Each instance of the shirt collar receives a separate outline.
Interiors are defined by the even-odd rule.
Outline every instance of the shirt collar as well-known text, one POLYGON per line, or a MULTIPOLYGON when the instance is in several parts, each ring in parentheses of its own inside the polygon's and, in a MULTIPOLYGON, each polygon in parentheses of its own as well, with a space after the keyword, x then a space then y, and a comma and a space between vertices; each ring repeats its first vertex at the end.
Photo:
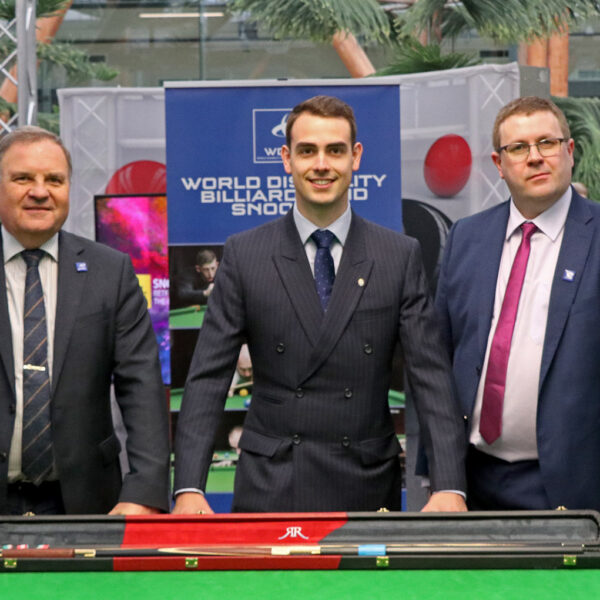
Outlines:
MULTIPOLYGON (((25 249, 23 245, 2 226, 0 225, 2 236, 3 255, 5 264, 11 260, 25 249)), ((58 261, 58 233, 57 233, 39 247, 53 258, 55 262, 58 261)))
MULTIPOLYGON (((352 213, 349 203, 343 214, 326 228, 331 231, 342 246, 344 246, 350 228, 352 217, 352 213)), ((306 244, 313 232, 321 228, 316 225, 299 212, 297 205, 294 204, 293 211, 293 216, 295 224, 303 244, 306 244)))
MULTIPOLYGON (((565 224, 571 201, 572 195, 572 188, 569 186, 564 194, 554 204, 539 215, 531 220, 537 227, 541 231, 549 238, 553 241, 557 239, 565 224)), ((506 234, 507 241, 512 235, 524 222, 529 221, 519 212, 511 197, 510 206, 510 212, 506 234)))

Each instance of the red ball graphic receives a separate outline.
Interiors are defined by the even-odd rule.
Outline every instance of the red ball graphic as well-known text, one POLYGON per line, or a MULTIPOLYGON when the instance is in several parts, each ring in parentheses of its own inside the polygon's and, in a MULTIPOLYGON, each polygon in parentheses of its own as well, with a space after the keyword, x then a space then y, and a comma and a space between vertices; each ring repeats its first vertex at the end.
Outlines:
POLYGON ((448 134, 437 139, 428 150, 424 163, 424 178, 427 185, 434 194, 441 197, 452 197, 463 189, 470 176, 472 161, 472 155, 467 141, 461 136, 454 134, 448 134))
POLYGON ((111 195, 124 194, 149 194, 153 193, 166 194, 166 168, 164 164, 155 161, 143 160, 139 160, 127 164, 119 168, 112 176, 106 188, 105 194, 111 195))

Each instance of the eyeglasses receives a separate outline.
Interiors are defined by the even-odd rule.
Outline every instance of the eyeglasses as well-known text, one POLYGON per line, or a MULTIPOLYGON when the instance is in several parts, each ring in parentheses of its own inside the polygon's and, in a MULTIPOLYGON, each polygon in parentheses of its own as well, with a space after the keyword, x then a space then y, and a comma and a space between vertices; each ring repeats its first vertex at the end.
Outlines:
POLYGON ((497 149, 498 154, 499 153, 504 150, 511 159, 517 161, 522 161, 528 158, 532 146, 536 147, 539 154, 543 157, 549 157, 558 154, 561 143, 567 141, 566 138, 547 138, 532 144, 527 144, 523 142, 517 142, 505 145, 497 149))

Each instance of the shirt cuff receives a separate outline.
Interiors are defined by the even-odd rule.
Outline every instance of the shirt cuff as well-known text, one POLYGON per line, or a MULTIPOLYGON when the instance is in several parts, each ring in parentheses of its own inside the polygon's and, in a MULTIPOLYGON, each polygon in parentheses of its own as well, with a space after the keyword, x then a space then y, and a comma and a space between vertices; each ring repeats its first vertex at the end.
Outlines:
POLYGON ((444 492, 445 493, 452 493, 457 494, 461 496, 466 500, 466 493, 462 491, 458 490, 448 489, 450 490, 439 490, 432 492, 432 495, 436 495, 435 494, 444 492))
POLYGON ((183 493, 197 493, 204 496, 205 492, 199 489, 195 488, 183 488, 176 490, 173 495, 176 497, 180 494, 183 493))

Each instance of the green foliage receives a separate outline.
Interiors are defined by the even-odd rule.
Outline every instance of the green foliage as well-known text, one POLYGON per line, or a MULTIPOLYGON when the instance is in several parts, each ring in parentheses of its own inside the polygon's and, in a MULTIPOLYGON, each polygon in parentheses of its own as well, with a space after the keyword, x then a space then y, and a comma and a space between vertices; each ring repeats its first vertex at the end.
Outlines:
POLYGON ((590 198, 600 202, 600 98, 578 98, 570 97, 564 98, 554 97, 553 100, 564 112, 571 130, 571 134, 575 142, 573 180, 582 182, 587 186, 590 198))
POLYGON ((254 19, 267 27, 276 38, 308 39, 317 42, 330 42, 337 31, 349 32, 363 39, 384 42, 389 39, 391 28, 388 18, 376 0, 231 0, 230 11, 249 11, 254 19))
MULTIPOLYGON (((41 43, 37 44, 37 55, 38 59, 45 61, 54 65, 59 65, 65 68, 70 83, 75 84, 83 82, 91 78, 106 81, 113 79, 118 75, 118 71, 109 67, 102 63, 94 63, 90 62, 89 57, 86 53, 73 47, 69 44, 58 43, 54 42, 49 44, 41 43)), ((4 60, 15 48, 15 44, 10 40, 5 38, 0 41, 0 60, 4 60)))
MULTIPOLYGON (((38 113, 37 124, 41 127, 58 135, 60 134, 59 113, 58 106, 53 106, 53 113, 38 113)), ((7 102, 4 98, 0 97, 0 114, 4 115, 8 115, 8 118, 12 117, 17 111, 18 107, 16 103, 7 102)))
POLYGON ((64 67, 66 71, 71 83, 81 83, 91 78, 106 81, 113 79, 118 75, 118 71, 109 67, 102 63, 91 63, 88 54, 75 48, 69 44, 55 43, 48 44, 38 44, 37 49, 37 55, 39 59, 47 61, 50 63, 64 67))
POLYGON ((560 30, 562 23, 571 24, 600 14, 600 5, 597 0, 468 0, 448 3, 444 0, 419 0, 402 15, 403 27, 405 32, 426 31, 435 23, 439 26, 442 37, 455 37, 464 31, 474 29, 482 36, 490 37, 496 41, 510 43, 546 38, 560 30))
POLYGON ((462 53, 454 53, 442 54, 441 47, 436 44, 423 45, 413 38, 404 43, 396 52, 395 56, 390 65, 377 71, 374 75, 392 75, 434 71, 471 66, 479 64, 480 60, 470 55, 462 53))
POLYGON ((39 126, 60 136, 59 108, 57 105, 53 105, 53 113, 38 113, 38 126, 39 126))
MULTIPOLYGON (((37 0, 36 5, 36 17, 48 17, 56 14, 67 4, 67 0, 37 0)), ((9 21, 15 18, 16 8, 16 0, 0 0, 0 18, 9 21)))

